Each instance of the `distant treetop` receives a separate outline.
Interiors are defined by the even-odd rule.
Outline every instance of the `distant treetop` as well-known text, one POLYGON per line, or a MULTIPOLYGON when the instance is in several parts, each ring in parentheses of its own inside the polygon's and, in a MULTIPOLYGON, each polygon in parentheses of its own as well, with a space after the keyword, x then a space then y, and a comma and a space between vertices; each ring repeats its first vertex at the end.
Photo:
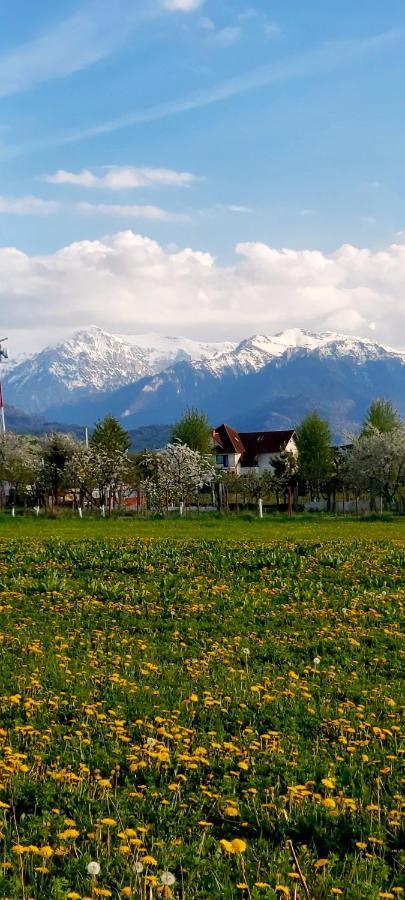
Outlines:
POLYGON ((172 441, 187 445, 190 449, 199 451, 201 454, 206 455, 212 453, 212 430, 207 417, 205 413, 192 407, 187 409, 185 413, 173 428, 172 435, 172 441))

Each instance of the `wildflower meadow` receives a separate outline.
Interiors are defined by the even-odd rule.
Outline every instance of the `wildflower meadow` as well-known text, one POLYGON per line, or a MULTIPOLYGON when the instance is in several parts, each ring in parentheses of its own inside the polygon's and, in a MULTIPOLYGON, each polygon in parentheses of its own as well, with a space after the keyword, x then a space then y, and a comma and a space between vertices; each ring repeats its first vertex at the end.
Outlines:
POLYGON ((6 900, 117 898, 207 900, 214 898, 317 900, 342 896, 351 900, 402 898, 405 888, 401 745, 401 665, 404 659, 401 623, 405 593, 405 547, 403 541, 292 541, 260 543, 147 539, 7 540, 0 541, 0 800, 1 830, 0 897, 6 900))

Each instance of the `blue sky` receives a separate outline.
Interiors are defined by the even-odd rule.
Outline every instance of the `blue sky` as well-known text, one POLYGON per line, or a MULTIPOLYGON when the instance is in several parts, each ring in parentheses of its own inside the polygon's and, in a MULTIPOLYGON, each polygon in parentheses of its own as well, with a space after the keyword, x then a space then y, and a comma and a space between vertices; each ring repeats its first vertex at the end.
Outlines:
MULTIPOLYGON (((238 0, 85 0, 41 0, 41 4, 3 0, 0 42, 0 248, 15 248, 30 261, 45 254, 52 257, 66 245, 97 240, 127 229, 152 239, 170 255, 187 246, 215 257, 219 281, 235 262, 235 247, 263 244, 276 250, 319 251, 325 259, 344 243, 376 252, 400 240, 405 227, 403 161, 404 155, 405 11, 403 2, 372 0, 242 2, 238 0)), ((144 327, 160 323, 158 312, 149 323, 131 304, 131 314, 119 320, 126 331, 144 327)), ((259 308, 251 327, 280 321, 259 308)), ((204 333, 221 331, 216 313, 204 320, 204 333)), ((376 309, 355 311, 375 327, 376 309)), ((238 317, 235 328, 240 332, 250 324, 238 317)), ((343 329, 351 328, 349 318, 342 317, 343 329)), ((328 323, 316 313, 310 321, 328 323)), ((376 289, 364 278, 363 290, 376 289)), ((186 332, 192 326, 184 315, 186 332)))

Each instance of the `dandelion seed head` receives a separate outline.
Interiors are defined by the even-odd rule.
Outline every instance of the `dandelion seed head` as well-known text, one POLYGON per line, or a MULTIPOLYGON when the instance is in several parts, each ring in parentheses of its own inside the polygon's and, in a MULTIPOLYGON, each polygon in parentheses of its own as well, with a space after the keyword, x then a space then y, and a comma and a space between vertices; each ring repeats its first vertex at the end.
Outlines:
POLYGON ((100 874, 100 869, 101 868, 99 863, 95 861, 91 861, 88 865, 87 868, 87 872, 90 876, 94 877, 100 874))

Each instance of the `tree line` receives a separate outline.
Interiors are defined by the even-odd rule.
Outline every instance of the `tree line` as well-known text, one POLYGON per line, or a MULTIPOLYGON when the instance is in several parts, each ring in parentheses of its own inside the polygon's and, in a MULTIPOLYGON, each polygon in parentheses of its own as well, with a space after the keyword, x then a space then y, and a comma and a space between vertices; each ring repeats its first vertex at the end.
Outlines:
POLYGON ((260 472, 254 467, 242 474, 218 471, 212 453, 212 430, 206 415, 195 409, 189 409, 172 430, 170 443, 160 450, 135 454, 130 451, 130 436, 111 415, 97 423, 87 444, 68 435, 55 433, 38 438, 7 433, 0 440, 0 479, 2 503, 11 506, 33 506, 54 509, 66 496, 75 508, 101 509, 105 514, 124 505, 128 496, 136 492, 150 511, 161 514, 173 507, 183 512, 186 506, 214 504, 220 510, 237 509, 264 501, 283 509, 299 508, 305 501, 324 502, 329 510, 335 510, 337 499, 353 497, 356 504, 360 498, 367 498, 371 511, 385 509, 403 512, 405 508, 405 424, 389 400, 376 400, 371 405, 360 431, 343 446, 333 446, 330 424, 316 412, 307 415, 296 429, 298 454, 282 451, 274 460, 272 470, 260 472))

